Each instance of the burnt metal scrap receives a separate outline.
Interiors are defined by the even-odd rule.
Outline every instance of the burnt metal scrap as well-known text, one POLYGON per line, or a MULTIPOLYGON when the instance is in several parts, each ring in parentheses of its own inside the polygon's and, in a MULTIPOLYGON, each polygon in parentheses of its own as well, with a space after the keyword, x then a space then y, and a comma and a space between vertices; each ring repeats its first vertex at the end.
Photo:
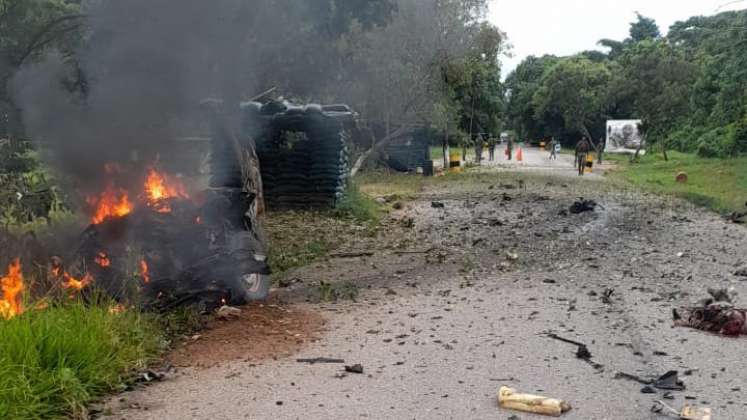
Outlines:
POLYGON ((727 290, 721 289, 709 289, 708 292, 710 296, 702 300, 693 306, 677 309, 673 309, 673 317, 675 326, 683 326, 697 329, 726 336, 732 336, 747 335, 747 309, 740 309, 735 307, 730 294, 727 290))
POLYGON ((332 105, 328 106, 314 105, 299 106, 284 102, 271 101, 267 103, 249 102, 242 104, 242 132, 244 137, 256 139, 257 148, 264 190, 264 198, 269 208, 275 209, 332 207, 344 196, 349 179, 349 158, 346 144, 348 133, 355 124, 356 114, 344 105, 332 105))

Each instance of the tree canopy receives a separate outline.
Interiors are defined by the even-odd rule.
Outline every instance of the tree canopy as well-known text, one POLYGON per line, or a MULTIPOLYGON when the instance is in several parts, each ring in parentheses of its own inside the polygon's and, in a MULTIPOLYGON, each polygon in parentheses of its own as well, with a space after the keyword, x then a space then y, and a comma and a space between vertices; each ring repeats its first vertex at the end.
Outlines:
POLYGON ((747 153, 747 23, 747 11, 735 11, 708 17, 695 17, 673 25, 666 36, 662 35, 655 21, 639 14, 630 27, 630 36, 623 40, 602 39, 598 44, 607 48, 607 53, 585 52, 569 57, 528 57, 506 80, 509 102, 508 116, 512 127, 523 135, 536 138, 553 135, 560 138, 567 144, 572 144, 589 131, 593 137, 603 133, 605 119, 640 119, 650 148, 673 148, 684 151, 695 151, 704 156, 731 156, 747 153))

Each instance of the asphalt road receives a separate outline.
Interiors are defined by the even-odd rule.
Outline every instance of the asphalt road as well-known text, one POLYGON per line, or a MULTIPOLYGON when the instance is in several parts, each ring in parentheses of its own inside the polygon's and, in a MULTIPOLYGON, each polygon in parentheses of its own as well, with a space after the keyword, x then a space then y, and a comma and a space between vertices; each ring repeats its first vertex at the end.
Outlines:
MULTIPOLYGON (((671 309, 703 297, 707 287, 731 287, 747 299, 747 281, 734 275, 737 268, 747 264, 747 230, 681 202, 618 189, 598 177, 579 180, 559 160, 558 169, 518 175, 488 168, 467 183, 444 184, 426 191, 392 216, 388 230, 372 242, 354 241, 350 245, 376 251, 373 257, 324 261, 297 271, 306 286, 282 293, 296 307, 319 312, 328 320, 327 333, 295 355, 257 362, 235 361, 208 369, 187 369, 168 380, 115 398, 110 403, 112 418, 141 419, 537 419, 545 417, 499 409, 495 397, 500 385, 570 401, 574 408, 563 419, 596 420, 666 419, 649 410, 665 393, 643 394, 639 383, 615 378, 617 372, 653 377, 677 369, 688 389, 672 393, 668 404, 678 408, 687 403, 710 406, 716 419, 747 419, 745 339, 725 338, 671 325, 671 309), (364 290, 357 303, 325 304, 303 303, 303 297, 313 283, 321 279, 356 282, 364 290), (341 364, 297 364, 296 357, 341 357, 349 364, 362 363, 365 374, 343 373, 341 364), (580 195, 598 200, 603 207, 592 213, 564 216, 561 211, 580 195), (549 331, 587 344, 599 369, 575 357, 575 347, 546 337, 549 331), (409 248, 430 249, 423 254, 396 254, 390 245, 399 241, 409 248), (609 304, 601 300, 605 290, 613 290, 609 304), (400 227, 403 219, 411 219, 409 231, 400 227), (431 201, 444 203, 444 209, 433 208, 431 201)), ((543 158, 529 151, 526 167, 543 158)))

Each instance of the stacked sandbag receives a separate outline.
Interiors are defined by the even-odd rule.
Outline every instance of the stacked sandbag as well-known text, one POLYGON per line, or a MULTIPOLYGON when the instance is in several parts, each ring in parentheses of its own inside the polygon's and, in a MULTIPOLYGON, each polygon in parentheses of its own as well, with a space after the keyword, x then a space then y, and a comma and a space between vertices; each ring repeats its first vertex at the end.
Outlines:
POLYGON ((335 206, 344 195, 348 180, 349 166, 345 132, 342 118, 348 115, 343 111, 326 111, 320 106, 294 107, 287 106, 283 111, 263 116, 261 110, 254 118, 264 123, 259 125, 255 123, 253 127, 257 141, 257 147, 264 187, 265 202, 270 209, 288 209, 329 208, 335 206), (292 133, 293 141, 288 141, 288 133, 292 133))

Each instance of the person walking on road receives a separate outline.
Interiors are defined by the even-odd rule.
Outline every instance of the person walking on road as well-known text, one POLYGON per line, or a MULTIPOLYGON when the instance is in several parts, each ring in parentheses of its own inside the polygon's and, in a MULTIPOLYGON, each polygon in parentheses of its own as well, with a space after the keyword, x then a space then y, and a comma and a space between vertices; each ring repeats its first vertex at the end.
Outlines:
POLYGON ((513 137, 509 136, 507 140, 506 153, 507 158, 510 162, 512 159, 514 143, 513 137))
POLYGON ((483 158, 482 153, 483 155, 484 144, 485 146, 484 138, 482 134, 478 134, 475 140, 475 145, 474 143, 475 151, 475 161, 478 165, 482 163, 483 158))
POLYGON ((579 176, 583 176, 585 170, 587 157, 591 147, 589 140, 584 136, 581 141, 578 142, 575 150, 576 162, 579 172, 579 176))
POLYGON ((489 156, 489 160, 494 162, 495 158, 495 152, 497 144, 497 139, 493 136, 491 135, 488 140, 489 156))
POLYGON ((557 141, 554 136, 553 136, 548 144, 548 146, 550 150, 550 160, 557 160, 558 146, 560 145, 557 141))

